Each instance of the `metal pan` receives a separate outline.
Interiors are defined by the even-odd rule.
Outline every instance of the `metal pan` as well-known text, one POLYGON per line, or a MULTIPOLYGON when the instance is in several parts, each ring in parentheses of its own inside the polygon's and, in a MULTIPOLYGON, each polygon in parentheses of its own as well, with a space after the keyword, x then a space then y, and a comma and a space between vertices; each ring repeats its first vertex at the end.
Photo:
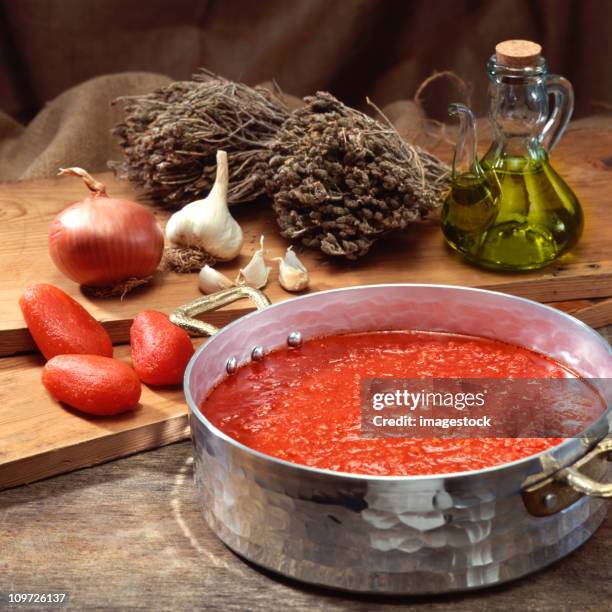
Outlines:
POLYGON ((207 420, 205 398, 215 385, 242 365, 288 343, 293 346, 315 336, 370 330, 433 330, 481 336, 507 341, 544 353, 590 378, 612 378, 612 353, 608 343, 588 326, 561 312, 529 300, 494 292, 462 287, 406 284, 365 286, 315 293, 270 306, 265 294, 243 286, 198 299, 174 312, 171 320, 194 333, 213 335, 195 354, 185 374, 185 393, 189 407, 195 462, 195 475, 203 513, 212 530, 235 552, 263 567, 309 583, 359 592, 410 594, 451 592, 498 584, 535 571, 563 557, 585 542, 601 524, 606 512, 605 497, 612 497, 612 484, 604 484, 612 448, 610 409, 582 435, 538 455, 484 470, 434 476, 379 477, 339 473, 297 465, 253 451, 217 429, 207 420), (253 298, 258 310, 219 330, 193 317, 244 297, 253 298))

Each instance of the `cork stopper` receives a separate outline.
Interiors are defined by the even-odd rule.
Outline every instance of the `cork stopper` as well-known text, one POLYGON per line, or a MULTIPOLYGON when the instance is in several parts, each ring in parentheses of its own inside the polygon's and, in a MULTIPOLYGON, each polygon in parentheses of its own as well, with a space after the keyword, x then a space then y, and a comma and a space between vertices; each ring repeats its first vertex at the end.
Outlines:
POLYGON ((542 48, 539 44, 525 40, 508 40, 498 43, 495 48, 497 65, 498 64, 512 68, 521 68, 537 66, 542 52, 542 48))

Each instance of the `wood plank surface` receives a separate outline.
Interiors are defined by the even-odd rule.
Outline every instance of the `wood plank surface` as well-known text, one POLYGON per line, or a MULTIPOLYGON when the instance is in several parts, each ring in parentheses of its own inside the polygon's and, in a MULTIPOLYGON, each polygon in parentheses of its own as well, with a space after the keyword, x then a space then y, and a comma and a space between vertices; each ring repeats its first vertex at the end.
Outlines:
MULTIPOLYGON (((412 227, 406 233, 390 237, 377 244, 370 254, 358 262, 331 260, 318 253, 310 251, 300 254, 312 274, 311 291, 362 284, 394 282, 418 282, 452 284, 490 288, 548 302, 612 296, 612 208, 609 195, 612 176, 612 120, 599 118, 579 125, 566 134, 553 158, 554 165, 576 191, 585 209, 586 225, 582 240, 573 252, 543 271, 512 274, 484 271, 468 265, 446 247, 438 227, 434 225, 412 227)), ((107 326, 115 342, 126 342, 131 318, 145 307, 167 312, 199 295, 194 275, 157 274, 150 285, 130 295, 124 300, 94 299, 82 293, 78 286, 61 275, 50 260, 47 249, 47 231, 54 216, 68 204, 85 196, 86 191, 78 179, 61 178, 20 183, 3 183, 0 189, 0 356, 33 350, 33 344, 19 312, 17 301, 25 285, 32 282, 49 282, 59 286, 78 299, 107 326)), ((289 242, 280 237, 273 217, 266 202, 234 207, 234 214, 245 230, 246 241, 241 258, 218 267, 232 278, 257 247, 258 237, 264 233, 270 257, 281 256, 289 242)), ((251 310, 247 303, 238 303, 210 317, 212 323, 223 324, 251 310)), ((117 196, 138 197, 127 183, 115 181, 110 174, 97 176, 106 182, 110 193, 117 196)), ((277 283, 275 270, 266 291, 273 302, 290 298, 277 283)), ((167 215, 158 211, 161 221, 167 215)))
MULTIPOLYGON (((88 417, 61 405, 49 396, 40 381, 44 360, 39 354, 0 358, 0 490, 86 466, 94 465, 108 460, 164 445, 188 437, 187 409, 181 386, 155 388, 144 385, 140 403, 135 411, 112 417, 88 417)), ((129 346, 115 347, 115 357, 129 362, 129 346)))
MULTIPOLYGON (((349 612, 424 610, 436 612, 471 612, 510 611, 553 612, 568 611, 591 612, 609 610, 612 599, 612 582, 609 575, 612 544, 612 513, 589 541, 566 558, 537 573, 502 586, 465 593, 434 597, 365 597, 309 587, 257 569, 228 550, 207 527, 202 517, 192 475, 190 443, 182 443, 1 493, 0 500, 0 592, 67 592, 70 610, 200 610, 226 612, 349 612)), ((6 608, 10 610, 43 610, 22 604, 6 608)))

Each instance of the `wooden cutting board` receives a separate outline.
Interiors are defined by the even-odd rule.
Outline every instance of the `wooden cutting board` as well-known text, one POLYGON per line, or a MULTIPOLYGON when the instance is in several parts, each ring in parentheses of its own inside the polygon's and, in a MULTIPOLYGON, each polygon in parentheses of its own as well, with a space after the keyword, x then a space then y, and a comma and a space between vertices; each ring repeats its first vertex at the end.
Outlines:
MULTIPOLYGON (((38 353, 0 359, 0 490, 53 475, 92 465, 140 451, 157 447, 186 438, 189 434, 186 405, 181 387, 150 388, 144 385, 140 404, 134 412, 102 418, 83 415, 52 400, 40 382, 44 359, 38 353)), ((129 363, 129 346, 115 347, 114 356, 129 363)))
MULTIPOLYGON (((195 275, 158 274, 149 286, 128 296, 124 301, 91 299, 55 269, 47 253, 46 236, 51 219, 66 205, 86 195, 78 180, 60 179, 0 185, 0 357, 0 401, 0 489, 24 483, 176 441, 188 435, 185 401, 180 388, 149 389, 143 386, 142 402, 135 413, 111 418, 86 418, 59 405, 48 396, 40 384, 42 359, 35 354, 6 356, 35 349, 16 304, 24 286, 31 282, 48 282, 58 285, 82 302, 109 330, 115 342, 126 342, 132 317, 147 307, 167 312, 199 295, 195 275)), ((574 253, 547 270, 525 274, 499 274, 482 271, 465 264, 444 246, 438 227, 419 226, 401 236, 389 238, 362 261, 354 263, 331 261, 312 251, 300 255, 311 272, 313 291, 367 283, 404 282, 444 283, 493 288, 547 302, 573 300, 558 306, 574 312, 595 327, 611 321, 612 299, 593 304, 591 299, 612 296, 612 213, 608 193, 612 177, 612 125, 607 121, 584 124, 566 136, 553 162, 577 192, 585 208, 587 219, 584 237, 574 253)), ((245 230, 246 240, 242 256, 235 262, 218 267, 232 278, 257 247, 259 236, 264 233, 270 257, 281 255, 288 243, 279 236, 272 215, 261 205, 245 205, 234 209, 234 214, 245 230)), ((239 303, 206 318, 220 326, 252 309, 247 303, 239 303)), ((104 175, 111 194, 136 197, 131 187, 104 175)), ((266 290, 273 303, 291 297, 277 285, 275 272, 266 290)), ((128 360, 129 346, 115 347, 115 356, 128 360)))
MULTIPOLYGON (((446 247, 438 227, 434 225, 414 227, 404 234, 391 237, 376 245, 368 256, 357 262, 333 261, 311 250, 300 255, 311 272, 311 291, 369 283, 417 282, 455 284, 495 289, 547 302, 612 296, 612 206, 610 202, 612 179, 612 121, 600 120, 567 132, 554 157, 555 166, 577 192, 585 209, 586 225, 583 237, 574 252, 546 270, 516 274, 487 272, 468 265, 446 247)), ((199 295, 195 275, 157 274, 150 285, 129 295, 125 300, 94 299, 83 294, 77 285, 61 275, 50 259, 47 248, 47 232, 53 217, 68 204, 85 197, 86 191, 80 180, 72 177, 29 182, 0 184, 0 356, 33 350, 34 346, 21 317, 17 303, 24 286, 32 282, 49 282, 59 286, 82 302, 109 330, 115 342, 127 342, 130 322, 134 315, 147 307, 167 312, 199 295)), ((281 256, 289 242, 280 237, 273 217, 264 203, 234 207, 234 214, 245 230, 246 240, 241 258, 217 267, 232 278, 257 247, 260 234, 264 234, 270 257, 281 256)), ((251 307, 246 303, 236 303, 222 312, 211 315, 211 322, 223 324, 247 312, 251 307)), ((115 181, 110 174, 97 176, 107 183, 109 194, 136 198, 135 192, 127 183, 115 181)), ((289 295, 278 286, 275 271, 266 291, 273 302, 288 299, 289 295)), ((166 215, 157 213, 162 221, 166 215)))

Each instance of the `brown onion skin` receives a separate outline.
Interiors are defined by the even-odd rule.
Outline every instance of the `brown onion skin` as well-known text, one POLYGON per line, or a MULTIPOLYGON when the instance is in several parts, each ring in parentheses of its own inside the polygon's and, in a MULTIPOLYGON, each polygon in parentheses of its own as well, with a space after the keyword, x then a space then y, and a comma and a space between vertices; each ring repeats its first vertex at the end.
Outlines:
POLYGON ((152 275, 161 260, 164 244, 163 232, 153 214, 143 206, 132 201, 107 197, 103 195, 95 195, 64 209, 53 221, 49 233, 49 248, 52 259, 59 270, 69 278, 80 284, 93 287, 109 287, 131 278, 141 279, 152 275))

